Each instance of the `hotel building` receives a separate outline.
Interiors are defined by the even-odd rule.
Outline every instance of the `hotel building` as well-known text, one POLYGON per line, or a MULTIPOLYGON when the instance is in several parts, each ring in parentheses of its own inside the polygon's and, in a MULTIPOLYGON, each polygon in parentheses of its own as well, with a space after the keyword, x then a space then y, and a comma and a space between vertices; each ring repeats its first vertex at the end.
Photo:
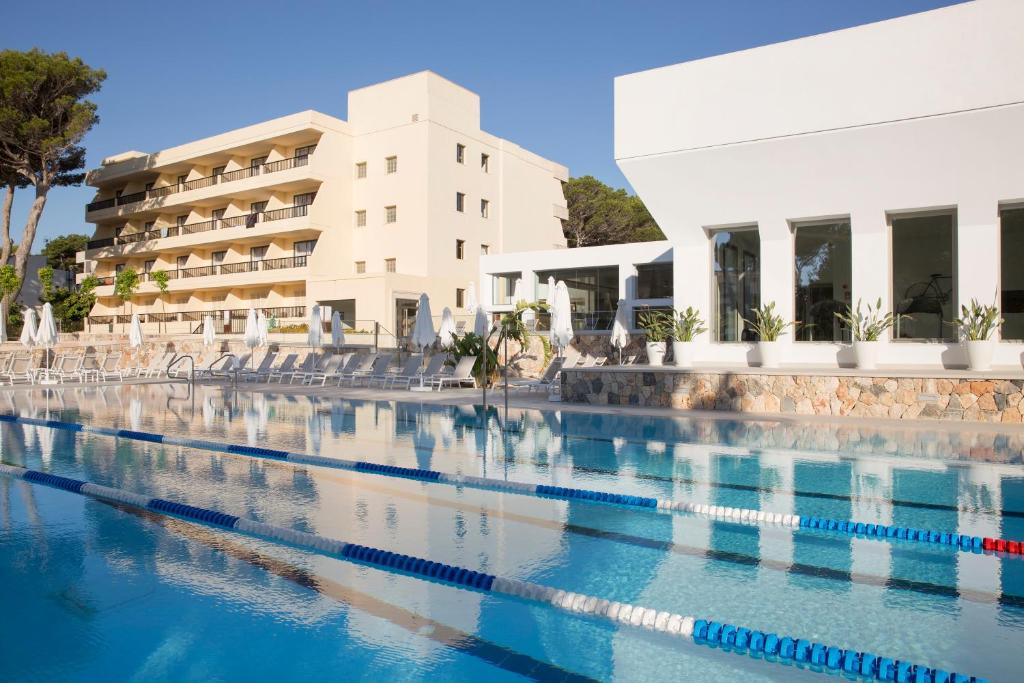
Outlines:
POLYGON ((309 110, 153 153, 128 152, 104 160, 86 179, 98 192, 86 208, 86 220, 95 224, 95 233, 79 260, 100 282, 89 328, 106 331, 135 311, 150 332, 189 333, 198 329, 204 316, 211 313, 239 332, 249 307, 263 308, 278 325, 306 322, 308 307, 318 302, 327 311, 338 310, 349 329, 382 328, 382 334, 407 334, 421 293, 428 293, 436 314, 445 306, 462 308, 466 287, 477 278, 481 254, 566 246, 560 224, 567 214, 561 186, 568 169, 481 130, 479 96, 430 72, 422 72, 349 92, 347 121, 309 110), (114 293, 115 274, 128 266, 140 273, 142 282, 128 307, 114 293), (167 293, 161 293, 151 273, 161 270, 168 274, 167 293))
POLYGON ((508 283, 520 277, 543 299, 550 274, 569 283, 578 330, 607 330, 618 298, 633 307, 695 307, 708 322, 709 332, 698 337, 697 362, 730 366, 758 362, 746 320, 759 304, 773 302, 784 319, 799 321, 782 362, 827 367, 853 363, 848 334, 833 314, 861 300, 906 315, 888 337, 878 361, 889 366, 953 367, 967 363, 952 324, 962 303, 998 303, 1005 318, 994 363, 1019 369, 1024 357, 1024 47, 1017 28, 1024 24, 1024 4, 1016 0, 976 0, 914 15, 623 76, 615 80, 615 152, 617 163, 669 239, 660 243, 496 256, 483 259, 481 277, 498 311, 508 304, 508 283))

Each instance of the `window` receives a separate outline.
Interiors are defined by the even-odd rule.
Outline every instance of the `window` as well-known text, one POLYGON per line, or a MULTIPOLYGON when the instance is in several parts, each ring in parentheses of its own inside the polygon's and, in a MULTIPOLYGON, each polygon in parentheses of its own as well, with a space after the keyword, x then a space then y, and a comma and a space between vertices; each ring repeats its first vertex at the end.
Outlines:
POLYGON ((186 255, 176 257, 176 266, 179 270, 186 268, 188 261, 189 257, 190 256, 186 255))
POLYGON ((480 254, 483 255, 488 255, 489 251, 489 245, 485 244, 481 244, 480 247, 480 254))
POLYGON ((314 152, 316 148, 315 144, 311 145, 296 148, 294 154, 296 158, 306 157, 310 155, 314 152))
POLYGON ((384 260, 385 266, 385 272, 393 273, 396 272, 396 258, 389 258, 384 260))
POLYGON ((950 324, 957 315, 955 259, 955 215, 950 212, 906 217, 891 217, 893 311, 911 317, 898 320, 893 331, 893 339, 924 339, 956 341, 956 328, 950 324))
POLYGON ((456 255, 456 259, 460 260, 464 260, 464 253, 465 241, 457 238, 456 243, 456 247, 455 251, 456 255))
POLYGON ((214 223, 215 228, 219 227, 218 223, 223 217, 225 213, 226 209, 224 207, 219 209, 215 209, 211 211, 211 218, 214 223))
POLYGON ((144 225, 144 231, 147 232, 153 231, 155 227, 155 221, 147 221, 144 225))
POLYGON ((115 274, 119 274, 120 273, 127 267, 127 263, 120 263, 115 265, 115 274))
POLYGON ((293 206, 307 206, 313 203, 316 196, 316 192, 309 192, 307 193, 297 194, 293 196, 293 206))
POLYGON ((1011 208, 1000 211, 1001 251, 1001 299, 1000 312, 1005 321, 1002 327, 1002 339, 1024 340, 1024 270, 1020 265, 1024 259, 1024 208, 1011 208))
POLYGON ((488 173, 489 171, 489 155, 482 152, 481 156, 480 165, 483 172, 488 173))
POLYGON ((226 257, 227 251, 217 251, 212 253, 211 258, 211 262, 213 266, 218 266, 224 263, 226 257))
POLYGON ((481 217, 487 219, 489 212, 489 201, 485 199, 480 199, 480 209, 481 217))
POLYGON ((390 156, 385 158, 385 164, 386 174, 393 174, 397 172, 397 164, 398 166, 397 156, 390 156))
POLYGON ((267 160, 267 156, 261 156, 259 157, 255 157, 250 160, 250 168, 257 168, 265 164, 267 160))
POLYGON ((366 227, 366 210, 359 210, 355 212, 355 223, 356 227, 366 227))
POLYGON ((260 201, 258 202, 254 202, 250 204, 250 213, 255 214, 260 214, 264 212, 269 201, 260 201))
POLYGON ((359 179, 363 179, 367 177, 367 162, 358 162, 356 165, 356 177, 359 179))
POLYGON ((711 235, 713 253, 713 306, 712 325, 715 342, 756 341, 756 336, 744 321, 753 319, 753 310, 760 305, 760 248, 759 233, 756 228, 718 230, 711 235))
POLYGON ((268 245, 262 245, 264 246, 252 247, 250 249, 250 261, 253 262, 265 260, 268 249, 268 245))
POLYGON ((147 182, 145 185, 145 191, 149 191, 153 189, 155 183, 153 182, 147 182))
MULTIPOLYGON (((547 291, 549 278, 559 281, 564 281, 568 288, 572 311, 572 327, 577 330, 606 330, 611 328, 619 296, 619 269, 616 265, 586 268, 565 269, 537 272, 536 290, 538 298, 548 299, 551 293, 547 291)), ((549 314, 543 314, 537 318, 542 324, 550 326, 549 314)))
POLYGON ((177 176, 177 183, 178 185, 182 185, 186 183, 188 178, 187 174, 183 175, 181 175, 177 176))
POLYGON ((465 194, 461 192, 456 192, 456 210, 459 212, 464 212, 465 194))
POLYGON ((180 228, 181 227, 187 224, 188 215, 181 215, 176 217, 176 226, 180 228))
POLYGON ((316 239, 312 240, 296 241, 293 245, 293 252, 296 257, 311 255, 317 243, 316 239))
POLYGON ((522 272, 509 272, 507 273, 498 273, 492 274, 493 291, 492 292, 492 303, 496 305, 505 305, 513 303, 512 299, 514 295, 515 282, 521 278, 522 272))
POLYGON ((397 222, 397 207, 393 205, 391 206, 385 206, 385 223, 391 224, 397 222))
POLYGON ((214 168, 212 174, 215 178, 219 178, 219 176, 223 175, 226 169, 226 166, 219 166, 214 168))
POLYGON ((465 289, 461 288, 457 288, 456 291, 455 302, 456 308, 464 308, 465 293, 465 289))
POLYGON ((146 260, 144 263, 143 271, 148 274, 155 268, 156 260, 146 260))
POLYGON ((637 265, 637 285, 636 298, 643 299, 672 298, 673 294, 673 263, 653 263, 637 265))
POLYGON ((354 265, 355 267, 355 273, 362 274, 366 272, 365 265, 366 267, 365 261, 356 261, 354 265))
POLYGON ((846 220, 831 223, 796 226, 794 230, 795 272, 795 320, 799 322, 793 333, 797 341, 850 341, 850 332, 841 326, 836 314, 844 312, 853 303, 851 291, 852 258, 850 225, 846 220))
POLYGON ((465 160, 465 153, 466 147, 462 144, 456 144, 456 159, 457 163, 463 164, 465 160))

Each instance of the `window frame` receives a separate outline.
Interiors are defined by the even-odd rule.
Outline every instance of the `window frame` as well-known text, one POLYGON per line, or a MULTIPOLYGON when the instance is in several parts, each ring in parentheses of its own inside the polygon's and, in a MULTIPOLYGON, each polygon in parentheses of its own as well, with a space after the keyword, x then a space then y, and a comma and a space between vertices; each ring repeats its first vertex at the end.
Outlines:
POLYGON ((490 201, 487 199, 481 197, 480 204, 480 213, 482 219, 489 219, 489 213, 490 201))
POLYGON ((389 273, 397 273, 397 258, 395 257, 384 258, 384 272, 389 273))
MULTIPOLYGON (((847 307, 855 305, 856 298, 853 294, 853 234, 851 217, 847 215, 840 215, 817 219, 789 221, 791 236, 792 249, 791 264, 793 268, 793 283, 792 290, 793 314, 794 320, 798 319, 800 308, 798 298, 800 285, 799 281, 800 273, 796 266, 798 233, 801 228, 810 228, 845 225, 849 240, 850 250, 849 256, 850 290, 851 302, 845 302, 847 307)), ((850 335, 851 331, 844 327, 840 327, 841 339, 799 339, 800 330, 796 326, 791 331, 793 343, 806 344, 814 343, 825 344, 847 344, 851 343, 850 335)), ((806 326, 807 320, 799 322, 806 326)), ((836 300, 834 291, 832 299, 836 300)))
POLYGON ((456 260, 464 260, 465 256, 465 246, 466 242, 464 239, 460 239, 456 238, 456 260))
POLYGON ((464 213, 465 205, 466 193, 456 191, 456 206, 455 208, 457 212, 464 213))
POLYGON ((755 343, 741 339, 744 330, 740 329, 737 340, 721 340, 719 309, 716 292, 715 271, 715 236, 720 233, 753 232, 757 237, 758 248, 757 259, 758 266, 757 273, 757 292, 758 306, 761 306, 761 282, 762 260, 760 230, 758 223, 745 223, 732 226, 718 226, 704 229, 708 239, 709 259, 708 282, 710 286, 709 327, 710 338, 713 343, 724 344, 732 344, 755 343))
POLYGON ((364 209, 360 210, 356 210, 354 213, 355 227, 366 227, 367 223, 367 211, 364 209))
POLYGON ((481 170, 485 173, 489 173, 489 165, 490 155, 486 153, 481 153, 481 170))
POLYGON ((385 157, 385 174, 389 175, 397 173, 398 165, 398 155, 393 155, 385 157))
POLYGON ((354 274, 366 274, 366 261, 354 261, 354 274))
POLYGON ((462 143, 456 143, 456 162, 460 164, 464 164, 465 162, 466 145, 462 143))
POLYGON ((397 223, 397 205, 390 205, 384 207, 385 219, 385 224, 393 224, 397 223))
MULTIPOLYGON (((890 308, 895 314, 898 294, 895 287, 895 251, 894 247, 895 221, 940 216, 951 216, 951 280, 950 293, 951 299, 950 310, 954 319, 959 313, 959 256, 958 233, 959 217, 956 205, 942 208, 910 210, 887 211, 885 215, 887 232, 888 264, 887 281, 889 294, 890 308)), ((957 335, 955 328, 948 326, 952 331, 949 337, 936 338, 932 337, 913 337, 901 338, 897 337, 902 320, 897 318, 893 327, 888 331, 889 341, 895 343, 936 343, 955 344, 957 335)))
POLYGON ((355 175, 356 179, 366 179, 368 176, 368 166, 366 161, 355 162, 355 175))

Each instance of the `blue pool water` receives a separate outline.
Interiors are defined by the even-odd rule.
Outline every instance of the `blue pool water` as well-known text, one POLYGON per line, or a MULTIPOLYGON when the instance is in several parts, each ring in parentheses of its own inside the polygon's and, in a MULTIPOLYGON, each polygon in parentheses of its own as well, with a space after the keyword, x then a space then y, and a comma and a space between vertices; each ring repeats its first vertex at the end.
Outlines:
MULTIPOLYGON (((820 671, 764 660, 510 598, 468 591, 190 522, 0 476, 0 680, 315 680, 330 677, 396 680, 432 679, 647 680, 656 677, 714 680, 794 680, 822 678, 820 671)), ((997 680, 1020 680, 1020 649, 1024 642, 1024 557, 997 556, 769 526, 747 526, 697 517, 456 487, 0 422, 0 460, 5 463, 224 511, 273 524, 592 595, 816 640, 997 680)), ((188 397, 180 385, 8 393, 0 402, 2 412, 497 478, 780 512, 831 517, 1024 540, 1024 476, 1020 432, 892 429, 785 422, 636 417, 571 411, 512 411, 506 424, 475 407, 261 395, 207 387, 188 397)))

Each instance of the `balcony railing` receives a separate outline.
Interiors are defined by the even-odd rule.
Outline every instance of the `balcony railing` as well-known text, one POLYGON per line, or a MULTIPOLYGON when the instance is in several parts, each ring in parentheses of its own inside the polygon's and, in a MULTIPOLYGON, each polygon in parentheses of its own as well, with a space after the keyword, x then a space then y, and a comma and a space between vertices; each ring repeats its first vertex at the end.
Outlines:
POLYGON ((309 204, 302 204, 300 205, 262 212, 259 219, 263 222, 267 222, 291 218, 304 216, 308 215, 309 204))
POLYGON ((306 266, 308 261, 308 255, 297 256, 271 259, 266 259, 258 262, 262 271, 275 270, 306 266))
MULTIPOLYGON (((234 321, 244 321, 248 315, 248 309, 221 309, 219 310, 171 312, 154 312, 146 314, 140 314, 140 322, 160 322, 164 323, 177 322, 200 322, 207 316, 212 316, 216 324, 223 324, 224 315, 227 311, 229 320, 234 321)), ((283 307, 260 308, 268 318, 285 319, 303 319, 306 315, 306 306, 287 306, 283 307)), ((88 322, 95 325, 110 324, 116 322, 120 324, 130 323, 131 315, 106 316, 89 316, 88 322)), ((232 332, 236 331, 232 325, 232 332)))
POLYGON ((240 169, 231 172, 218 174, 184 182, 147 190, 117 197, 100 200, 87 204, 86 211, 91 212, 113 207, 120 206, 169 195, 184 192, 251 177, 265 173, 271 173, 308 165, 309 154, 303 155, 255 166, 240 169))
MULTIPOLYGON (((176 269, 164 271, 170 279, 201 277, 216 275, 226 275, 249 272, 278 270, 304 267, 308 266, 308 254, 288 257, 240 262, 176 269)), ((104 276, 98 278, 100 285, 113 285, 116 276, 104 276)), ((151 272, 139 273, 141 281, 152 281, 151 272)))
POLYGON ((251 272, 259 269, 259 261, 245 261, 243 262, 223 264, 219 265, 221 274, 230 274, 247 272, 251 272))

